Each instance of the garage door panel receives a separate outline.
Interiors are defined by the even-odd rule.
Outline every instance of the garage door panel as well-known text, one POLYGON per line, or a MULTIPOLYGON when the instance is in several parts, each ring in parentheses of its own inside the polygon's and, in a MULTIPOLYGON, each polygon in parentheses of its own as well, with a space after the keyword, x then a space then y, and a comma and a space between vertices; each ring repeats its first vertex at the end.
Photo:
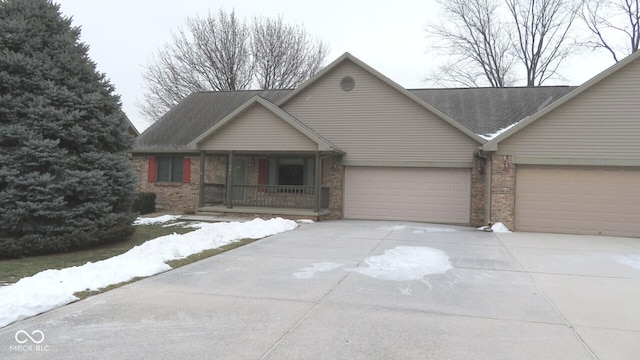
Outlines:
POLYGON ((640 236, 640 170, 632 170, 617 168, 538 167, 521 165, 517 167, 516 182, 516 204, 515 225, 517 230, 609 235, 618 236, 640 236))
POLYGON ((407 168, 359 167, 347 167, 345 178, 345 218, 399 220, 468 224, 470 215, 470 169, 429 169, 407 168))

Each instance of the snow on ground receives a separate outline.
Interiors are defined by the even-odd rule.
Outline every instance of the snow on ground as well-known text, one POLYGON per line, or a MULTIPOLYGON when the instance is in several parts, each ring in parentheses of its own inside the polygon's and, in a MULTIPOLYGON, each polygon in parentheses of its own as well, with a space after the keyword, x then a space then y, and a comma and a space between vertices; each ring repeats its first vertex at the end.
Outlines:
POLYGON ((361 267, 349 269, 363 275, 379 279, 401 281, 421 280, 424 276, 434 274, 442 274, 452 268, 447 255, 442 250, 425 247, 398 246, 392 249, 386 250, 383 255, 367 257, 364 261, 369 267, 361 267))
POLYGON ((161 216, 148 218, 144 218, 140 217, 134 221, 134 225, 147 225, 164 223, 175 220, 175 219, 179 218, 179 215, 163 215, 161 216))
MULTIPOLYGON (((0 328, 19 320, 41 313, 77 300, 73 293, 89 290, 93 291, 138 277, 150 276, 170 269, 167 261, 183 258, 206 250, 220 247, 245 238, 256 239, 295 229, 297 225, 294 221, 277 218, 265 221, 260 219, 242 223, 235 222, 227 223, 199 223, 195 226, 197 230, 182 235, 174 234, 160 237, 146 242, 120 255, 93 263, 88 261, 85 265, 56 270, 46 270, 30 277, 24 278, 13 284, 0 287, 0 328)), ((136 220, 137 224, 159 223, 173 220, 177 217, 167 215, 158 218, 142 219, 136 220)))
POLYGON ((314 221, 310 219, 301 219, 297 220, 297 222, 305 224, 310 224, 314 223, 314 221))
POLYGON ((505 233, 511 233, 511 232, 503 223, 499 222, 494 224, 489 228, 488 226, 483 226, 478 228, 478 230, 486 231, 490 228, 492 232, 505 233))

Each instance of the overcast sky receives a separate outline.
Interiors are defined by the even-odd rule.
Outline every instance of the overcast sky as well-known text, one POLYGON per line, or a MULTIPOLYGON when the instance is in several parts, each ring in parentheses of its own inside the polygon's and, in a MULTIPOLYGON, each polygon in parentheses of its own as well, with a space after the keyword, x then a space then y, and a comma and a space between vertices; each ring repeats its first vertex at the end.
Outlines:
MULTIPOLYGON (((142 101, 143 88, 142 73, 151 56, 171 39, 171 34, 185 24, 186 18, 194 16, 206 16, 210 11, 214 13, 222 8, 228 11, 235 10, 237 16, 248 20, 255 16, 282 17, 287 24, 303 24, 308 33, 328 43, 331 49, 328 62, 332 61, 347 51, 406 88, 418 88, 428 86, 423 81, 424 77, 434 66, 434 58, 427 53, 428 44, 424 29, 425 25, 438 20, 438 8, 433 0, 354 1, 350 0, 327 0, 310 2, 297 0, 218 0, 53 0, 61 6, 62 14, 73 17, 73 24, 82 28, 81 40, 90 46, 89 55, 97 64, 98 70, 105 73, 114 85, 122 100, 124 110, 141 133, 149 124, 139 114, 137 104, 142 101)), ((565 64, 563 75, 568 79, 562 84, 578 85, 613 64, 612 60, 605 56, 586 55, 572 58, 565 64)))

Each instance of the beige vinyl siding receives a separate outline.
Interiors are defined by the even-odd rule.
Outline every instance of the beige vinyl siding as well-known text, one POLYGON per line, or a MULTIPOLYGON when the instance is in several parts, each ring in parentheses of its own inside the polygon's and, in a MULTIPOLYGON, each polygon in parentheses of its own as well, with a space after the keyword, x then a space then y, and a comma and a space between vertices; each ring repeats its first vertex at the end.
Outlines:
POLYGON ((228 124, 219 130, 202 143, 201 149, 206 150, 271 151, 315 151, 319 148, 316 143, 274 114, 259 104, 254 104, 236 118, 231 120, 228 124))
POLYGON ((478 144, 472 139, 448 123, 349 60, 345 60, 314 83, 281 106, 285 110, 310 127, 347 154, 344 159, 347 163, 361 162, 402 163, 406 166, 422 162, 460 162, 471 163, 474 151, 478 144), (351 76, 355 81, 355 88, 350 91, 343 91, 340 87, 340 80, 346 76, 351 76))
POLYGON ((640 160, 640 93, 638 85, 640 81, 640 61, 636 60, 551 112, 521 130, 501 143, 499 147, 499 153, 515 155, 515 162, 523 162, 527 159, 581 159, 585 165, 590 163, 608 165, 607 161, 622 163, 640 160))

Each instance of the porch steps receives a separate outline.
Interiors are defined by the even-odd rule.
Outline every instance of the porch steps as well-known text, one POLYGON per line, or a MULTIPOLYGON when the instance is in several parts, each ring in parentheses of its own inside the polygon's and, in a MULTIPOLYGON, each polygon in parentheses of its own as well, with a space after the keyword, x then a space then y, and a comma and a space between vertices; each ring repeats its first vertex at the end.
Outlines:
POLYGON ((234 216, 234 214, 225 214, 209 212, 201 212, 199 211, 194 214, 186 214, 181 216, 178 220, 187 221, 214 222, 245 222, 251 220, 251 218, 244 217, 240 216, 234 216))
POLYGON ((319 213, 310 210, 300 209, 267 208, 263 207, 236 207, 229 209, 224 206, 205 206, 199 208, 195 215, 184 215, 180 218, 184 220, 195 219, 198 221, 220 222, 233 221, 246 221, 251 220, 257 217, 263 218, 280 217, 292 219, 296 220, 301 219, 310 219, 318 222, 319 216, 329 214, 329 210, 324 210, 319 213))

